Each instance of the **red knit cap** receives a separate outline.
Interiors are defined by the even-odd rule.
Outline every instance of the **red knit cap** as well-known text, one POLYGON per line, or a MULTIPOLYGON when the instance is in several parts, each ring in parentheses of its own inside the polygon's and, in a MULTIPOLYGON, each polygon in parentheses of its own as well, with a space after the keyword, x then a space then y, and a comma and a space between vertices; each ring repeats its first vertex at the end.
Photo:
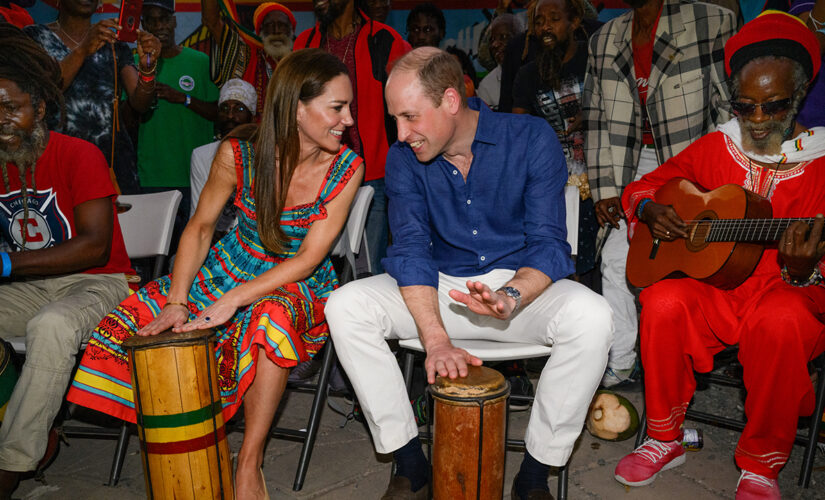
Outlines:
POLYGON ((725 45, 725 66, 728 78, 740 71, 747 63, 756 58, 764 56, 781 56, 800 62, 810 81, 816 76, 820 68, 821 60, 819 45, 815 36, 800 19, 784 12, 773 10, 767 10, 743 26, 725 45))
POLYGON ((256 34, 260 34, 260 30, 264 19, 270 12, 277 11, 283 12, 288 18, 291 24, 293 31, 296 29, 296 20, 292 12, 285 6, 275 2, 267 2, 259 5, 256 9, 253 15, 253 23, 256 34))

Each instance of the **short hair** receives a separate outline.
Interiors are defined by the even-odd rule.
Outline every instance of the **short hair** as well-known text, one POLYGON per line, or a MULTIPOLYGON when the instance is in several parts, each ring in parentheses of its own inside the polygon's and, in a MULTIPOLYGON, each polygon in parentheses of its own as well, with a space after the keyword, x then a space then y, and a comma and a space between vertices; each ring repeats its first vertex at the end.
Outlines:
POLYGON ((62 126, 65 121, 65 111, 64 98, 62 90, 62 74, 58 62, 52 57, 35 41, 18 28, 8 23, 0 23, 0 78, 12 81, 24 92, 29 95, 33 106, 37 106, 41 102, 45 102, 47 116, 59 116, 58 125, 62 126))
POLYGON ((524 28, 521 19, 514 15, 509 13, 505 13, 496 17, 491 21, 488 29, 492 32, 492 29, 500 24, 504 24, 510 27, 513 33, 517 33, 521 32, 524 28))
POLYGON ((464 74, 461 66, 456 57, 443 50, 433 47, 419 47, 402 56, 394 65, 392 73, 407 71, 414 72, 424 90, 424 94, 431 100, 436 107, 440 106, 444 93, 448 88, 452 88, 459 92, 461 98, 462 106, 466 107, 466 91, 464 83, 464 74))
POLYGON ((409 31, 410 24, 410 20, 417 15, 423 15, 431 17, 435 19, 437 24, 443 35, 446 34, 446 21, 443 12, 436 6, 433 3, 425 2, 416 5, 409 13, 407 17, 406 24, 407 31, 409 31))

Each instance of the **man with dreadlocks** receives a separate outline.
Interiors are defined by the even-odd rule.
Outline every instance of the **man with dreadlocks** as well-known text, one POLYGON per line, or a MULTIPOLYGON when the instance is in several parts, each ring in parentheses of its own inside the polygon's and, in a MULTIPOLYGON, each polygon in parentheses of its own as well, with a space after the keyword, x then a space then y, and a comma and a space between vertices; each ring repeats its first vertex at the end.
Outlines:
POLYGON ((564 152, 569 176, 567 184, 579 187, 581 199, 578 246, 576 250, 576 272, 580 277, 595 267, 595 240, 597 225, 588 183, 584 155, 584 134, 581 103, 587 59, 587 42, 575 39, 574 34, 579 28, 584 15, 583 0, 538 0, 534 5, 532 15, 534 32, 541 42, 535 59, 520 68, 513 85, 513 113, 530 114, 544 118, 554 129, 564 152))
POLYGON ((130 269, 114 205, 114 189, 108 173, 108 165, 100 150, 89 142, 47 130, 46 116, 62 113, 61 68, 41 47, 14 26, 0 23, 0 168, 3 174, 0 189, 0 237, 7 251, 0 252, 0 338, 26 336, 27 359, 7 407, 0 433, 0 499, 9 498, 22 472, 33 471, 46 450, 48 431, 60 407, 79 347, 102 317, 129 294, 125 275, 130 269))

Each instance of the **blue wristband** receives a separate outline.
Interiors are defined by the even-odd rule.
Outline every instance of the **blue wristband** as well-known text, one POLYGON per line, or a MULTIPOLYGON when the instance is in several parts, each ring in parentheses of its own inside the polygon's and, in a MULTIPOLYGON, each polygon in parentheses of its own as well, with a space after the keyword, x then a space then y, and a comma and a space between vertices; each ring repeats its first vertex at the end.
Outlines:
POLYGON ((10 257, 8 252, 0 252, 0 262, 2 262, 2 272, 0 272, 0 277, 10 277, 12 268, 10 257))
POLYGON ((641 217, 643 210, 645 206, 648 202, 652 201, 652 198, 644 198, 638 205, 636 211, 637 218, 641 219, 641 217))

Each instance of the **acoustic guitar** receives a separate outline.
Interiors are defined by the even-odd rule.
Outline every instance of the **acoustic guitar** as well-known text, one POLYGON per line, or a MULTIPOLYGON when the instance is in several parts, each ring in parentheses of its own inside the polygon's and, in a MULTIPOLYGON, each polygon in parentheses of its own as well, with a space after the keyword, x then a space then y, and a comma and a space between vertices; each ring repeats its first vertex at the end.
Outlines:
POLYGON ((626 271, 628 280, 635 287, 646 287, 662 279, 688 276, 723 289, 733 289, 747 279, 758 263, 766 244, 778 240, 790 224, 800 220, 813 224, 813 218, 772 218, 772 207, 768 200, 737 185, 729 184, 707 192, 686 179, 676 177, 657 190, 655 202, 671 206, 687 225, 688 238, 679 238, 673 241, 664 241, 653 238, 647 224, 640 222, 636 225, 628 254, 626 271))

